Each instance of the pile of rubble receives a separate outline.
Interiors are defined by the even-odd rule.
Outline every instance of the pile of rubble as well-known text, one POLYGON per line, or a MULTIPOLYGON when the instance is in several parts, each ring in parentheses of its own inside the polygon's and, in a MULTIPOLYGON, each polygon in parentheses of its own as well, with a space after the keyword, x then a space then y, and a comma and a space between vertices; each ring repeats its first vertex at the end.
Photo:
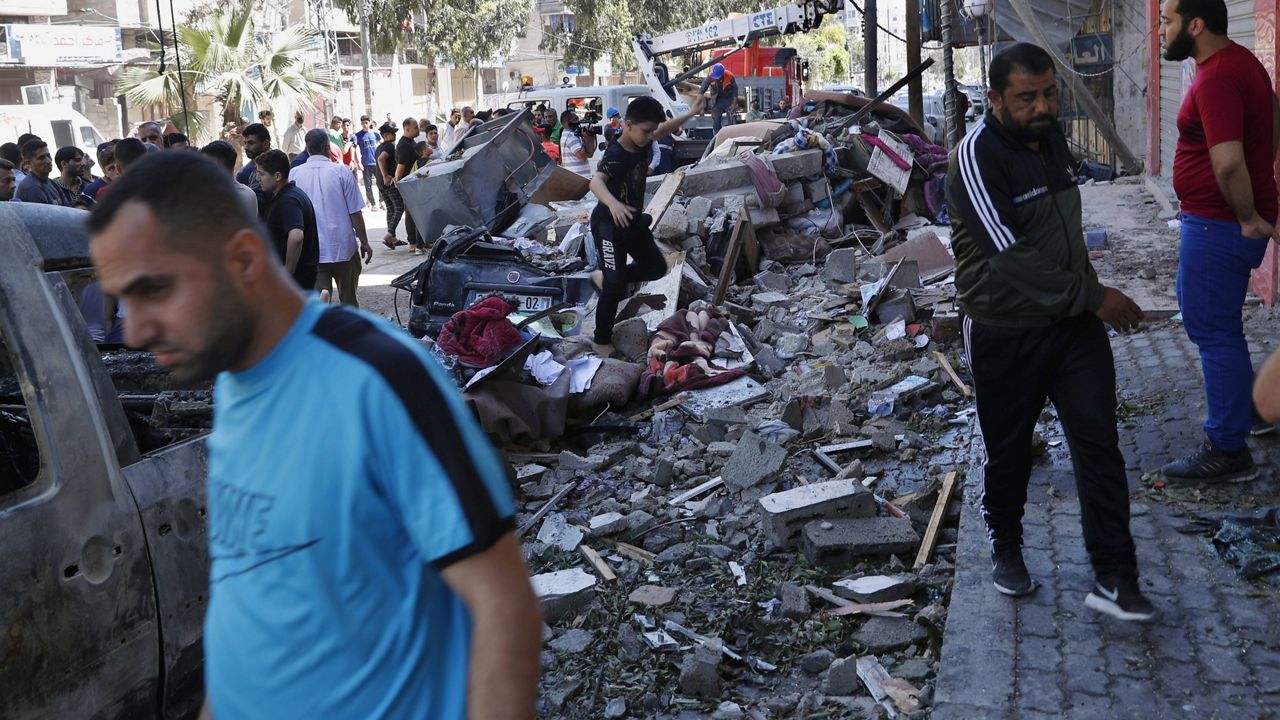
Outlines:
MULTIPOLYGON (((412 213, 414 180, 439 189, 442 177, 506 173, 506 190, 454 182, 455 200, 415 211, 420 228, 434 221, 449 239, 403 286, 414 291, 415 318, 452 303, 467 310, 420 325, 512 465, 519 504, 518 527, 548 623, 541 712, 545 717, 758 717, 927 713, 951 584, 958 472, 969 463, 971 395, 959 371, 952 259, 937 173, 938 152, 897 108, 867 109, 865 98, 818 94, 803 117, 727 128, 703 162, 651 180, 647 213, 668 257, 668 276, 639 288, 621 310, 613 341, 619 357, 595 358, 589 342, 594 301, 574 294, 596 261, 587 218, 595 203, 556 167, 510 157, 511 168, 478 160, 506 156, 481 144, 405 183, 412 213), (440 299, 441 287, 457 295, 501 274, 481 267, 496 262, 506 273, 509 290, 440 299), (496 222, 488 206, 542 195, 496 222), (485 222, 483 242, 460 229, 468 213, 485 222), (548 194, 544 184, 573 190, 548 194)), ((521 114, 484 137, 520 137, 521 114)))

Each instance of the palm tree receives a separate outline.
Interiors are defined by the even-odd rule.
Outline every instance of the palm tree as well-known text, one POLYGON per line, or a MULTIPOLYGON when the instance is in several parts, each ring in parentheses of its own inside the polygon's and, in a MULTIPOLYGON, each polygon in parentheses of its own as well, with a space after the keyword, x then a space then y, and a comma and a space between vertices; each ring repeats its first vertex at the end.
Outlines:
MULTIPOLYGON (((268 105, 280 115, 286 117, 310 104, 314 96, 329 92, 337 87, 336 71, 330 66, 308 62, 305 56, 315 41, 317 32, 304 26, 293 26, 267 39, 258 38, 254 28, 252 3, 245 2, 228 12, 213 14, 204 26, 197 27, 182 25, 177 28, 178 61, 168 60, 164 67, 131 67, 122 72, 116 89, 132 103, 140 105, 161 104, 171 109, 171 121, 188 135, 197 136, 204 130, 204 119, 196 110, 197 99, 210 98, 219 110, 224 126, 252 116, 255 105, 268 105)), ((173 35, 165 39, 172 48, 173 35)))

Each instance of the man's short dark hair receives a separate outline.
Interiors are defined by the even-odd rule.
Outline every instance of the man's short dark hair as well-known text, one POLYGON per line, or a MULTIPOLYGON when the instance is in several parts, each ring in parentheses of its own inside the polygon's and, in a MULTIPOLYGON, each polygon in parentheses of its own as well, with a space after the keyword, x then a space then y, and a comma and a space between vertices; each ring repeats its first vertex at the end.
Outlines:
POLYGON ((21 151, 17 143, 10 142, 0 145, 0 158, 4 159, 12 163, 17 164, 21 164, 21 151))
POLYGON ((254 161, 258 168, 268 173, 280 173, 286 181, 290 173, 290 160, 287 154, 280 150, 276 149, 272 149, 265 152, 258 156, 254 161))
POLYGON ((180 143, 189 144, 189 138, 183 133, 174 132, 174 133, 165 134, 163 138, 164 147, 169 148, 180 143))
POLYGON ((237 151, 230 143, 222 140, 217 140, 207 144, 200 149, 201 154, 207 156, 225 167, 230 172, 234 172, 235 166, 237 159, 237 151))
POLYGON ((267 117, 274 117, 273 111, 269 110, 263 110, 258 113, 258 118, 261 120, 267 117))
POLYGON ((195 253, 206 254, 217 250, 239 230, 251 228, 260 233, 257 217, 250 215, 239 193, 234 187, 235 180, 223 169, 200 153, 176 152, 154 154, 143 157, 102 194, 89 216, 87 226, 91 235, 101 234, 113 221, 123 206, 134 202, 143 204, 161 225, 165 239, 171 246, 195 253))
POLYGON ((372 119, 367 115, 363 115, 359 118, 361 122, 367 121, 369 121, 372 119))
POLYGON ((140 158, 147 154, 146 144, 134 137, 130 137, 119 140, 115 147, 115 157, 118 168, 122 169, 128 167, 140 158))
POLYGON ((253 123, 246 126, 241 133, 243 137, 252 137, 260 141, 270 141, 271 136, 267 127, 260 123, 253 123))
POLYGON ((433 124, 428 124, 423 130, 424 135, 428 134, 432 132, 438 132, 438 127, 433 124))
POLYGON ((402 122, 401 127, 408 127, 412 123, 417 124, 417 118, 412 117, 408 117, 402 122))
POLYGON ((1177 12, 1181 19, 1184 28, 1197 17, 1203 20, 1208 31, 1216 35, 1226 35, 1228 30, 1228 12, 1224 0, 1178 0, 1177 7, 1177 12))
POLYGON ((22 145, 22 156, 24 161, 31 161, 38 155, 40 151, 48 147, 47 143, 39 139, 36 139, 28 141, 22 145))
POLYGON ((647 122, 662 123, 666 118, 662 104, 657 99, 647 96, 636 98, 628 105, 625 116, 625 121, 636 122, 647 122))
POLYGON ((1002 94, 1009 85, 1009 76, 1014 72, 1032 75, 1041 75, 1053 69, 1054 65, 1052 58, 1042 47, 1029 43, 1017 43, 997 53, 992 61, 988 72, 990 89, 1002 94))
POLYGON ((308 131, 304 137, 305 148, 309 156, 319 156, 328 157, 330 141, 327 131, 320 129, 313 129, 308 131))
POLYGON ((575 109, 570 108, 560 113, 560 121, 563 127, 570 127, 570 120, 578 120, 575 109))
POLYGON ((30 133, 24 133, 18 137, 17 144, 20 148, 33 140, 41 140, 40 136, 30 133))
POLYGON ((55 167, 60 171, 65 163, 71 160, 78 159, 83 159, 84 152, 77 147, 71 146, 67 146, 58 149, 54 157, 55 167))
POLYGON ((16 169, 16 164, 8 160, 9 159, 0 158, 0 170, 4 170, 13 171, 16 169))
POLYGON ((110 140, 98 145, 96 154, 98 165, 104 167, 115 162, 115 150, 118 140, 110 140))

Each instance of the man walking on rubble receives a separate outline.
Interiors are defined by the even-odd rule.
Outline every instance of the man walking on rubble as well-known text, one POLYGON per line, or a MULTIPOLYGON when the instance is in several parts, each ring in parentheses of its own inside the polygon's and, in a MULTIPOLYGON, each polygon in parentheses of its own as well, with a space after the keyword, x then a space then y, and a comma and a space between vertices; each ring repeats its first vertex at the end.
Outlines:
POLYGON ((1037 588, 1022 559, 1022 521, 1032 460, 1032 433, 1047 398, 1055 404, 1069 445, 1079 494, 1084 540, 1097 581, 1084 605, 1125 621, 1150 621, 1158 612, 1140 592, 1134 543, 1129 528, 1129 500, 1124 461, 1118 447, 1114 359, 1104 323, 1124 332, 1137 326, 1144 316, 1136 304, 1118 290, 1101 285, 1090 263, 1083 235, 1081 200, 1067 144, 1057 124, 1057 81, 1051 56, 1035 45, 1019 43, 999 53, 990 64, 988 97, 993 108, 951 154, 946 193, 952 217, 958 298, 965 312, 964 338, 977 393, 978 417, 987 452, 981 508, 992 546, 993 580, 996 590, 1011 596, 1027 595, 1037 588))
MULTIPOLYGON (((1250 51, 1227 38, 1228 13, 1223 0, 1166 0, 1161 11, 1162 37, 1166 60, 1179 61, 1194 57, 1198 68, 1176 119, 1179 135, 1173 169, 1174 187, 1182 207, 1177 294, 1187 336, 1199 348, 1207 402, 1204 443, 1195 452, 1162 468, 1168 479, 1185 483, 1243 481, 1258 475, 1246 441, 1254 426, 1251 402, 1253 370, 1242 321, 1242 309, 1252 270, 1260 265, 1270 240, 1275 237, 1278 206, 1273 166, 1280 127, 1280 111, 1266 70, 1250 51)), ((1272 431, 1273 426, 1258 422, 1256 432, 1272 431)))
POLYGON ((722 63, 716 63, 702 83, 699 94, 705 97, 710 90, 710 102, 713 121, 713 135, 719 132, 723 125, 733 125, 738 93, 738 87, 734 75, 726 69, 722 63))
POLYGON ((156 153, 137 163, 111 187, 90 217, 91 253, 105 292, 127 301, 126 343, 155 353, 156 360, 184 382, 216 379, 214 428, 209 441, 208 522, 210 593, 204 632, 206 706, 201 716, 227 720, 254 718, 400 718, 533 720, 543 624, 513 530, 513 498, 500 462, 451 381, 423 347, 381 319, 347 307, 330 307, 302 293, 284 269, 256 217, 245 210, 227 173, 196 153, 156 153))

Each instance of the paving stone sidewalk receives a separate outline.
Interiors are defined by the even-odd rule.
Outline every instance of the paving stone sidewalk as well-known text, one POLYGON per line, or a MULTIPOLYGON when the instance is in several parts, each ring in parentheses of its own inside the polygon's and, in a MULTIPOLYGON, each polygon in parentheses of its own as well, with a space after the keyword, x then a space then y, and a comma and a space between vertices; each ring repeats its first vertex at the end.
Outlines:
MULTIPOLYGON (((1198 356, 1179 325, 1169 321, 1136 335, 1113 338, 1122 411, 1121 441, 1132 491, 1135 535, 1144 592, 1164 610, 1160 621, 1148 626, 1120 623, 1085 608, 1082 601, 1094 582, 1081 537, 1078 503, 1065 443, 1055 418, 1039 428, 1050 447, 1034 471, 1025 522, 1025 557, 1031 573, 1043 584, 1034 595, 1016 601, 998 594, 991 585, 989 553, 984 526, 976 508, 981 478, 980 461, 967 475, 957 558, 957 568, 932 716, 936 720, 988 718, 1280 718, 1280 595, 1268 585, 1247 583, 1218 558, 1206 536, 1179 533, 1191 513, 1275 501, 1280 489, 1280 439, 1258 438, 1250 442, 1262 472, 1257 480, 1196 494, 1180 488, 1152 490, 1142 476, 1200 443, 1204 406, 1198 356)), ((1251 337, 1256 368, 1272 346, 1251 337)))

